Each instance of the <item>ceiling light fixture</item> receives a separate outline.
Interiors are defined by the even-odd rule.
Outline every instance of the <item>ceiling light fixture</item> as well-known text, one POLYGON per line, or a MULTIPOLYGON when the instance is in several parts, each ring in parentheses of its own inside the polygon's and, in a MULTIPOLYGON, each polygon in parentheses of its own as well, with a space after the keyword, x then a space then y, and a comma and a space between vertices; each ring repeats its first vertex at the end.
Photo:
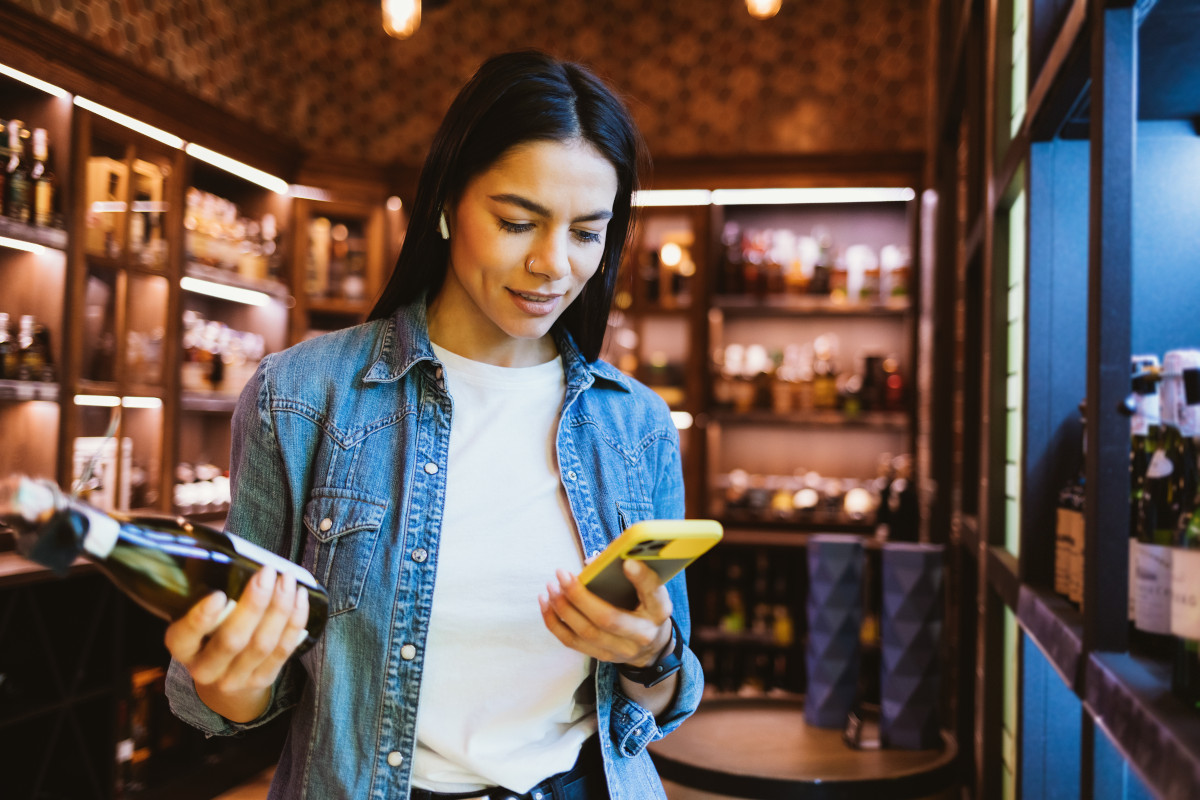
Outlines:
POLYGON ((757 19, 768 19, 776 15, 781 8, 782 0, 746 0, 746 6, 749 14, 757 19))
POLYGON ((397 39, 406 39, 414 35, 421 23, 422 0, 382 0, 382 22, 385 33, 397 39))

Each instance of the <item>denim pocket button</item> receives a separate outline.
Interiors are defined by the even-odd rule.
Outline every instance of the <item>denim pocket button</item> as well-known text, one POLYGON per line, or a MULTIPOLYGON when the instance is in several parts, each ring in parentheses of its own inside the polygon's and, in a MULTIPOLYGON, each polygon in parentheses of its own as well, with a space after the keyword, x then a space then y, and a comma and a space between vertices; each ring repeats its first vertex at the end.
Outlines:
POLYGON ((402 646, 400 653, 403 660, 413 660, 416 655, 416 647, 411 644, 406 644, 402 646))
POLYGON ((423 563, 428 557, 428 552, 423 548, 417 548, 412 552, 411 556, 414 561, 418 563, 423 563))

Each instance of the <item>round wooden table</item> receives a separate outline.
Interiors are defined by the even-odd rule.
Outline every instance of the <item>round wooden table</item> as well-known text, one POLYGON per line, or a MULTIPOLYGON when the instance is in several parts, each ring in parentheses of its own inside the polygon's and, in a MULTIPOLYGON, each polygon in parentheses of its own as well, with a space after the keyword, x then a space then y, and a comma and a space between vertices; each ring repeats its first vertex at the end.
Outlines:
POLYGON ((802 700, 765 698, 757 699, 732 698, 705 700, 694 715, 673 733, 649 748, 662 779, 718 796, 770 800, 793 798, 800 800, 914 800, 936 796, 956 785, 956 745, 951 736, 943 734, 944 747, 931 750, 853 749, 844 742, 841 731, 809 727, 804 721, 802 700))

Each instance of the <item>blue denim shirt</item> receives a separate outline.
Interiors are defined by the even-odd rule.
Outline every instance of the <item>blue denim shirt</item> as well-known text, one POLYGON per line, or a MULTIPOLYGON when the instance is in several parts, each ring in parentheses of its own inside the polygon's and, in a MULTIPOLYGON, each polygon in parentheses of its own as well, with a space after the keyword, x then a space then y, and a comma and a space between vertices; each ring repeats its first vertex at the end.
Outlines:
MULTIPOLYGON (((306 566, 330 592, 330 618, 324 634, 310 651, 288 663, 274 687, 270 707, 260 718, 245 725, 231 723, 203 705, 185 668, 172 662, 166 689, 175 714, 209 734, 227 735, 259 725, 292 707, 291 731, 271 786, 270 799, 408 798, 426 639, 434 590, 453 407, 429 343, 423 302, 383 319, 320 337, 266 358, 244 391, 234 415, 231 472, 234 490, 227 529, 306 566)), ((585 555, 594 555, 628 526, 642 519, 683 517, 684 504, 678 436, 664 403, 651 391, 602 361, 586 362, 568 335, 557 337, 568 386, 557 431, 557 455, 562 480, 585 555)), ((595 695, 605 772, 612 800, 665 798, 646 746, 674 729, 697 708, 704 685, 700 665, 690 649, 685 650, 676 699, 658 719, 622 693, 614 664, 598 663, 595 675, 595 695)), ((667 585, 686 642, 691 626, 682 574, 667 585)))

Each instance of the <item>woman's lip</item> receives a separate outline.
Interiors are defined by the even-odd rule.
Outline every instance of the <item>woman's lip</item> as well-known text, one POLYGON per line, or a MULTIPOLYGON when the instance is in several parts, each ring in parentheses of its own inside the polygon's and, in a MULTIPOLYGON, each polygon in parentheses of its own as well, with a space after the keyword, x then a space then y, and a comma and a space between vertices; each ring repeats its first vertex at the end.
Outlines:
POLYGON ((557 309, 561 295, 549 295, 532 292, 519 292, 515 290, 508 289, 515 305, 524 313, 534 316, 542 316, 553 313, 557 309))
POLYGON ((561 294, 546 294, 538 292, 532 292, 509 289, 509 291, 516 295, 531 299, 536 302, 540 301, 544 302, 554 300, 562 296, 561 294))

